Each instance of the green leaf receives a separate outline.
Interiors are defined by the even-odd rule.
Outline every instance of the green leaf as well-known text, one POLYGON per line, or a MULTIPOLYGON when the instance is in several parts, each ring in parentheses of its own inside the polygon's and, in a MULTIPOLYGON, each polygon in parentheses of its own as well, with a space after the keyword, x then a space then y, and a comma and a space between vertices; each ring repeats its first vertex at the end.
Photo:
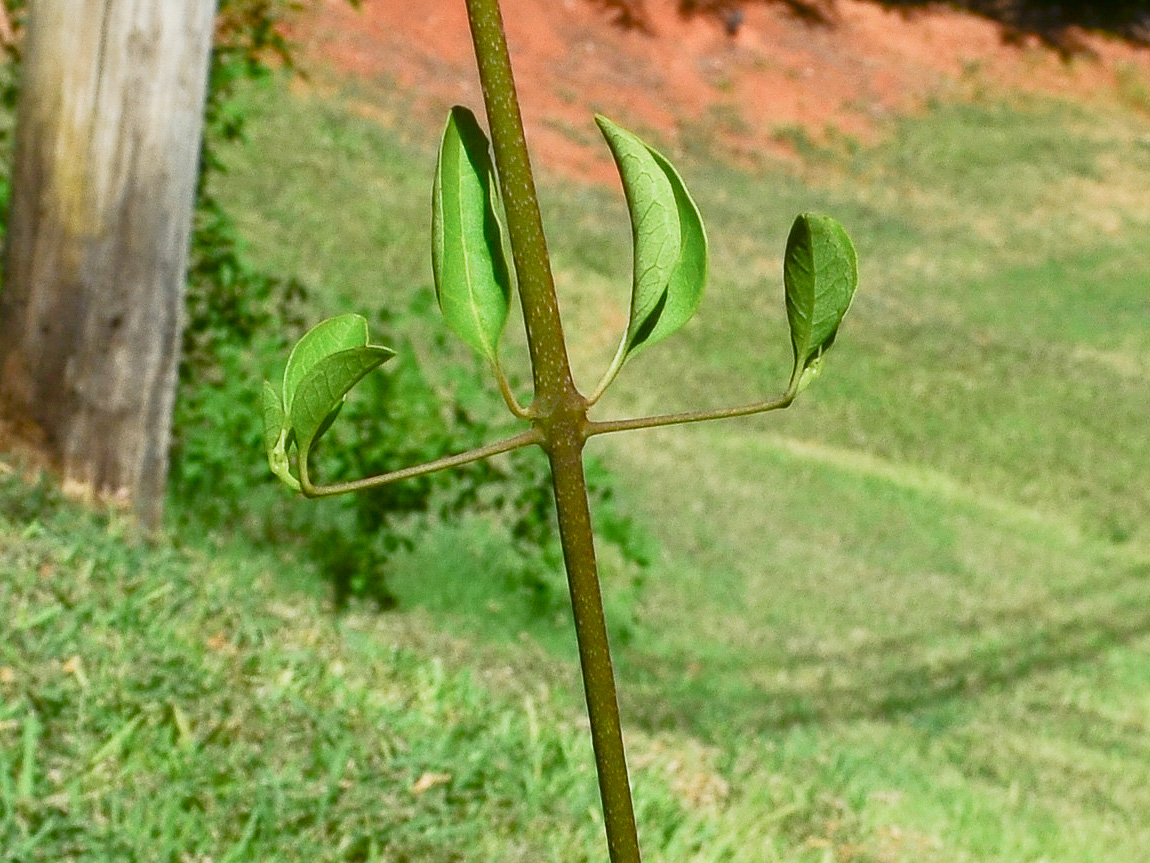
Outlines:
POLYGON ((330 425, 350 389, 371 371, 394 356, 394 352, 383 346, 365 345, 334 353, 319 359, 298 385, 289 415, 291 431, 294 435, 301 461, 306 459, 313 444, 330 425))
POLYGON ((792 395, 804 389, 817 374, 822 356, 833 344, 843 317, 849 308, 858 283, 857 255, 852 242, 843 227, 831 217, 802 213, 795 220, 787 242, 784 261, 785 300, 794 354, 794 368, 789 390, 792 395))
POLYGON ((456 106, 452 109, 442 138, 433 191, 433 272, 440 309, 449 327, 471 347, 495 362, 499 342, 509 311, 511 281, 498 212, 495 177, 487 139, 474 116, 468 109, 456 106))
POLYGON ((270 467, 273 473, 294 490, 298 491, 300 487, 298 480, 291 474, 287 448, 289 430, 286 426, 286 416, 281 395, 273 384, 265 380, 263 387, 263 401, 264 445, 270 467))
POLYGON ((264 380, 262 393, 263 425, 264 432, 263 437, 265 450, 270 453, 275 446, 286 424, 286 417, 281 394, 271 382, 264 380))
POLYGON ((629 349, 634 346, 639 331, 652 329, 647 320, 659 311, 681 250, 679 217, 674 190, 668 177, 648 147, 637 137, 601 116, 597 116, 596 121, 611 150, 622 180, 632 224, 634 248, 634 277, 627 340, 629 349))
POLYGON ((324 357, 340 351, 368 345, 368 325, 365 318, 357 314, 345 314, 322 321, 307 332, 294 347, 286 365, 284 374, 283 409, 290 416, 296 392, 300 383, 324 357))
MULTIPOLYGON (((652 149, 651 154, 669 179, 674 193, 680 228, 680 254, 668 284, 665 303, 657 322, 642 341, 643 346, 651 345, 676 332, 694 316, 701 302, 706 281, 708 242, 700 212, 676 170, 666 158, 652 149)), ((638 350, 638 343, 632 350, 638 350)))
POLYGON ((677 171, 664 156, 634 135, 601 116, 597 116, 596 121, 611 150, 621 177, 632 225, 634 252, 634 271, 629 322, 618 352, 596 394, 604 390, 630 355, 675 333, 694 315, 701 301, 707 273, 707 239, 700 213, 677 171))
POLYGON ((347 314, 320 322, 303 336, 293 349, 284 371, 284 387, 282 393, 272 383, 265 381, 262 394, 264 427, 263 441, 271 470, 292 489, 299 490, 301 485, 290 469, 289 448, 294 443, 299 451, 299 458, 305 463, 312 445, 330 426, 338 414, 348 391, 369 372, 395 355, 390 348, 368 344, 367 321, 361 315, 347 314))

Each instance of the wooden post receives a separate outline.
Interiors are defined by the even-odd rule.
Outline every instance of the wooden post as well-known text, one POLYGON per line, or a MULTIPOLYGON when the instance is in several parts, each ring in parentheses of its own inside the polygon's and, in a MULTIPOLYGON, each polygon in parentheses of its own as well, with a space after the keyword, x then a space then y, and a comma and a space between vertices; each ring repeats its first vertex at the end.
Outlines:
POLYGON ((185 272, 203 124, 203 113, 216 0, 30 0, 28 15, 3 287, 0 291, 0 416, 34 444, 60 474, 67 489, 93 499, 118 501, 130 506, 145 525, 156 526, 162 516, 180 345, 185 272))

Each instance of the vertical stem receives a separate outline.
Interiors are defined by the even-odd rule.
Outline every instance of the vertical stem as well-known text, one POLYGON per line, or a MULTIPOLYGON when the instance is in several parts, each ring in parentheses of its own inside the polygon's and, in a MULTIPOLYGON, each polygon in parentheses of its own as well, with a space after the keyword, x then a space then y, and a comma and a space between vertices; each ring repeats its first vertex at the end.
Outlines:
POLYGON ((532 364, 535 391, 532 418, 545 437, 543 445, 549 454, 561 539, 567 572, 611 863, 640 863, 640 854, 619 715, 618 704, 598 577, 582 453, 588 430, 586 399, 577 391, 572 378, 500 12, 498 0, 467 0, 468 14, 493 143, 496 168, 503 196, 532 364))
POLYGON ((620 716, 593 543, 587 492, 582 462, 582 443, 581 439, 554 442, 549 450, 560 532, 568 580, 609 852, 611 863, 640 863, 641 858, 621 728, 620 716))
POLYGON ((486 110, 490 127, 497 173, 503 197, 532 366, 536 397, 545 403, 577 393, 571 375, 545 239, 498 0, 467 0, 468 13, 486 110))

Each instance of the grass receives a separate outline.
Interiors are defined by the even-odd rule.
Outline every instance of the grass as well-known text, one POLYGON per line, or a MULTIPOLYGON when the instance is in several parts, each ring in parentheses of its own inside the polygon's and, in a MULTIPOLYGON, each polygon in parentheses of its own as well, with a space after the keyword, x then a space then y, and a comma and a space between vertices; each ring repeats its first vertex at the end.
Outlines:
MULTIPOLYGON (((625 497, 662 548, 642 592, 634 637, 619 648, 620 681, 648 860, 701 861, 1140 861, 1150 840, 1150 554, 1146 387, 1150 269, 1150 165, 1135 112, 1032 99, 982 100, 892 124, 886 144, 794 168, 766 165, 757 176, 692 157, 679 163, 713 236, 713 278, 701 314, 675 341, 639 357, 604 400, 602 415, 739 401, 777 392, 790 368, 778 273, 790 218, 803 208, 835 213, 855 236, 864 270, 860 296, 821 379, 784 415, 598 440, 592 446, 625 481, 625 497)), ((0 655, 0 840, 9 859, 601 860, 603 854, 567 623, 536 619, 499 595, 500 554, 476 523, 442 524, 394 566, 402 613, 330 617, 297 569, 261 550, 188 538, 152 547, 125 541, 120 527, 8 485, 0 598, 11 622, 0 655)), ((317 284, 315 313, 400 304, 428 286, 428 194, 437 128, 393 132, 347 108, 370 92, 314 99, 273 89, 253 93, 252 146, 234 152, 225 195, 261 263, 317 284)), ((630 262, 624 208, 612 191, 544 183, 544 205, 578 376, 588 386, 610 358, 624 314, 630 262)), ((507 352, 522 374, 521 341, 511 337, 507 352)), ((437 338, 432 320, 412 340, 437 338)))
MULTIPOLYGON (((323 599, 284 575, 284 561, 245 547, 145 544, 118 522, 81 513, 42 488, 31 492, 9 473, 0 478, 0 597, 6 612, 6 637, 0 649, 0 859, 7 861, 234 860, 584 860, 600 842, 591 812, 596 801, 589 747, 564 698, 555 697, 543 679, 521 686, 482 680, 483 672, 462 668, 468 647, 441 636, 421 651, 417 623, 396 617, 350 614, 337 619, 325 612, 323 599)), ((642 807, 673 824, 684 807, 668 778, 671 755, 651 744, 647 770, 639 770, 642 807)))

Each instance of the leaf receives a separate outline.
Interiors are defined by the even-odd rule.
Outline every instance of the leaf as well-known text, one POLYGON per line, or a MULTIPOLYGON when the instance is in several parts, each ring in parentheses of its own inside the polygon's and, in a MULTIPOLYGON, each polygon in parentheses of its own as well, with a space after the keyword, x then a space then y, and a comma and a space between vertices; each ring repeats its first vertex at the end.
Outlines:
POLYGON ((681 250, 679 217, 673 186, 651 151, 639 138, 598 115, 596 121, 611 150, 622 180, 632 224, 634 251, 634 277, 627 340, 628 350, 635 346, 637 334, 661 305, 681 250))
POLYGON ((383 346, 364 345, 330 354, 318 360, 297 387, 289 416, 291 431, 294 435, 301 461, 307 458, 312 445, 330 425, 350 389, 367 374, 392 357, 394 352, 383 346))
POLYGON ((271 382, 264 380, 262 393, 263 423, 263 439, 265 448, 270 454, 286 425, 286 417, 281 394, 271 382))
POLYGON ((322 358, 339 351, 363 346, 368 343, 368 325, 366 319, 357 314, 345 314, 322 321, 307 332, 294 347, 289 357, 284 373, 283 406, 285 413, 290 414, 297 389, 300 383, 322 358))
POLYGON ((275 475, 294 490, 298 491, 300 487, 298 480, 291 474, 290 463, 287 453, 287 445, 289 430, 286 426, 286 416, 281 395, 274 385, 265 380, 263 387, 263 398, 264 444, 270 468, 275 475))
POLYGON ((857 255, 852 242, 843 227, 831 217, 802 213, 795 220, 787 242, 784 260, 785 299, 795 362, 789 391, 793 395, 804 389, 817 374, 822 356, 833 344, 843 317, 849 308, 858 283, 857 255))
POLYGON ((474 115, 468 109, 457 106, 452 109, 442 138, 433 191, 433 269, 438 303, 448 326, 471 347, 495 362, 499 340, 508 317, 511 279, 503 241, 503 229, 498 216, 495 177, 487 140, 474 115))
POLYGON ((671 181, 680 223, 680 254, 667 287, 667 297, 658 321, 643 341, 644 346, 653 344, 675 333, 693 317, 701 302, 706 281, 708 242, 701 215, 675 168, 658 152, 650 150, 656 161, 671 181))
POLYGON ((613 154, 623 185, 632 225, 634 253, 634 271, 629 322, 618 352, 597 392, 602 392, 628 357, 641 348, 654 344, 679 330, 695 313, 701 301, 707 273, 707 239, 700 213, 677 171, 664 156, 634 135, 601 116, 597 116, 596 121, 613 154))
POLYGON ((369 372, 396 354, 387 347, 368 344, 367 320, 356 314, 347 314, 320 322, 303 336, 293 349, 284 371, 284 386, 282 394, 271 382, 264 381, 262 400, 264 426, 263 441, 271 470, 290 487, 299 491, 300 483, 291 471, 288 450, 293 443, 298 447, 300 461, 305 463, 311 447, 330 426, 338 414, 348 391, 369 372))

